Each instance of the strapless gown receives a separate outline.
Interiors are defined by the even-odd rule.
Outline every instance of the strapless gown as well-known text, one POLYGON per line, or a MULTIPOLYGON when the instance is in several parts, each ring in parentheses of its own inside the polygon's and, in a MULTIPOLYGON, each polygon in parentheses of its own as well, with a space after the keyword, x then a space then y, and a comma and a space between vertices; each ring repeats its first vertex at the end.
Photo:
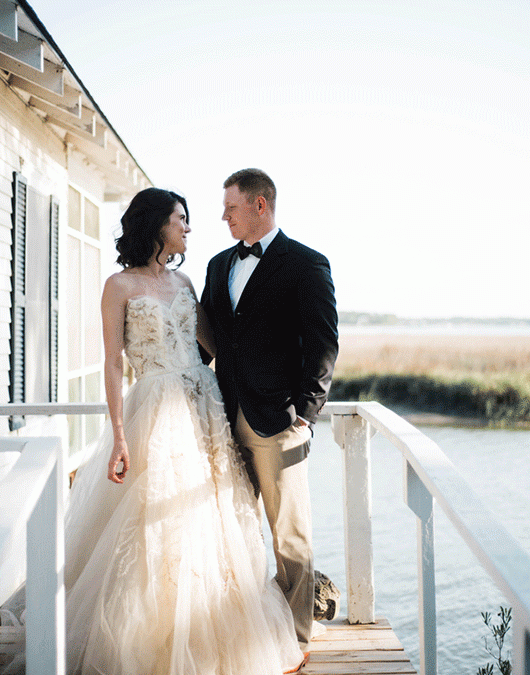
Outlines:
POLYGON ((132 465, 121 486, 107 480, 107 466, 112 447, 112 430, 108 424, 96 452, 78 472, 71 491, 66 520, 67 654, 70 675, 278 675, 301 660, 290 610, 278 586, 269 577, 255 498, 231 437, 215 375, 200 359, 195 336, 195 300, 187 288, 179 290, 171 305, 146 295, 133 298, 127 303, 124 350, 138 378, 124 399, 124 428, 132 465))

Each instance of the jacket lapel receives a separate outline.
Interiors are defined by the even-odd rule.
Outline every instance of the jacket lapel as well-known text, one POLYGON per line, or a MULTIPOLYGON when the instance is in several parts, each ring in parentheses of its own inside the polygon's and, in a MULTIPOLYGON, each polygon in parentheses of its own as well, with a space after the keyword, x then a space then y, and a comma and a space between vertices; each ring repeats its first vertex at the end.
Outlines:
POLYGON ((236 247, 232 247, 225 252, 225 254, 220 262, 218 273, 216 277, 218 281, 216 285, 215 293, 217 297, 215 304, 219 309, 218 315, 232 317, 233 313, 229 291, 228 279, 233 258, 237 251, 236 247))
POLYGON ((288 237, 280 230, 278 234, 267 248, 264 254, 256 268, 250 277, 244 289, 237 306, 238 309, 243 307, 252 301, 253 295, 261 288, 266 285, 267 280, 274 274, 277 269, 283 265, 283 256, 288 250, 288 237))

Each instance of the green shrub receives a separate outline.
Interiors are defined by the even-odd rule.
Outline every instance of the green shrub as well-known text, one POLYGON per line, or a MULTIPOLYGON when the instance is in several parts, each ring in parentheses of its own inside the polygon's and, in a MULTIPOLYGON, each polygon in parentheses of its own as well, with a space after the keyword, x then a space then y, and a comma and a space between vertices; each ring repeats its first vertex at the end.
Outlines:
POLYGON ((370 374, 333 379, 330 394, 330 401, 347 400, 367 401, 374 400, 387 405, 402 405, 419 412, 431 412, 455 416, 480 419, 498 427, 530 422, 530 398, 527 391, 519 388, 514 384, 500 383, 495 387, 487 383, 470 380, 455 381, 422 375, 396 374, 370 374))
MULTIPOLYGON (((488 638, 484 637, 485 648, 489 655, 493 657, 496 666, 501 675, 510 675, 512 672, 512 666, 509 659, 503 659, 503 650, 506 636, 510 629, 511 617, 512 608, 505 608, 501 606, 497 616, 501 618, 497 624, 491 622, 491 614, 487 612, 482 612, 482 619, 490 631, 495 643, 495 647, 491 647, 488 642, 488 638)), ((480 667, 476 675, 493 675, 494 664, 489 663, 484 667, 480 667)))

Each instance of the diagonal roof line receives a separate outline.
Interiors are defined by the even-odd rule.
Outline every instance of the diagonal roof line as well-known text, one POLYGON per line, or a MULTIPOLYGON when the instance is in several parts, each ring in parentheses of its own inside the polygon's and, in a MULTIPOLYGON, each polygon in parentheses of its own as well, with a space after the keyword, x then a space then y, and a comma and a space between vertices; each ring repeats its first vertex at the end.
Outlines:
POLYGON ((75 79, 84 93, 93 105, 95 109, 117 138, 145 176, 152 183, 146 173, 140 166, 121 137, 110 122, 71 65, 57 44, 36 13, 26 0, 16 0, 30 19, 33 22, 49 45, 56 53, 75 79))

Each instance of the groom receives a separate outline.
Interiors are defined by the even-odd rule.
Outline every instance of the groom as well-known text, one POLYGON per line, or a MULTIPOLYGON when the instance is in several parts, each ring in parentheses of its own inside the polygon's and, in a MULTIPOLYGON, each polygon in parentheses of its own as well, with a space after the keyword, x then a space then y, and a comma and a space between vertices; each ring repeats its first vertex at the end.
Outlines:
POLYGON ((268 175, 257 169, 246 169, 234 173, 225 181, 224 210, 223 216, 237 245, 220 253, 210 261, 201 302, 213 327, 217 344, 216 371, 229 420, 257 495, 261 493, 265 511, 272 532, 277 568, 276 578, 292 610, 301 650, 306 652, 311 636, 314 596, 311 519, 307 472, 307 460, 312 426, 326 400, 338 349, 337 316, 329 263, 323 255, 287 237, 275 224, 276 187, 268 175))

